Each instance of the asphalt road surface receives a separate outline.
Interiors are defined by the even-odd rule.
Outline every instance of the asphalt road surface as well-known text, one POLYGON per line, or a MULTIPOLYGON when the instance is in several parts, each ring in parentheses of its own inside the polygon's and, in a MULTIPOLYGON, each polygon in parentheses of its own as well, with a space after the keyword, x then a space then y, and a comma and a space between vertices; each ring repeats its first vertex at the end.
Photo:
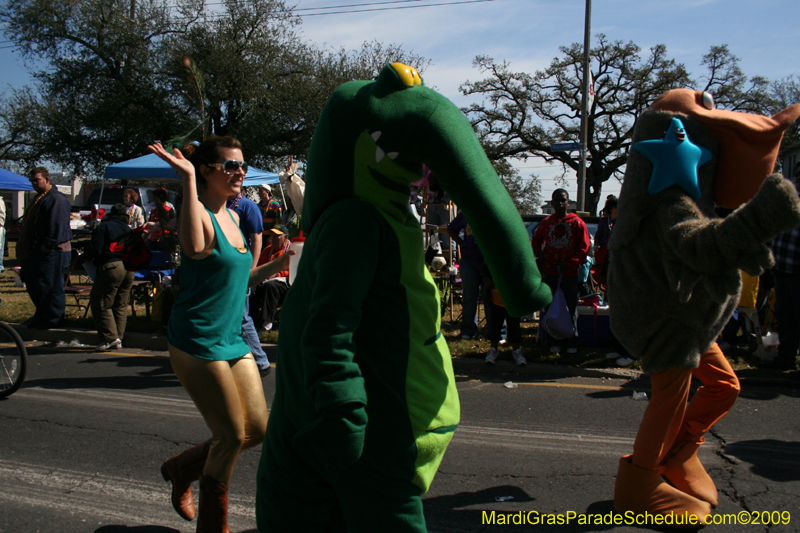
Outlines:
MULTIPOLYGON (((23 388, 0 405, 0 532, 162 533, 194 531, 195 524, 181 520, 169 506, 169 485, 162 480, 158 469, 165 458, 209 437, 204 423, 172 372, 165 353, 127 351, 99 354, 80 348, 32 348, 29 373, 23 388)), ((544 377, 495 374, 459 377, 463 419, 424 504, 430 532, 563 531, 567 532, 663 530, 652 526, 585 524, 589 521, 610 520, 615 476, 619 457, 631 451, 634 436, 647 402, 632 400, 633 391, 646 391, 649 383, 624 380, 544 377)), ((727 532, 800 531, 800 391, 773 387, 747 388, 729 415, 715 427, 701 451, 701 458, 720 489, 719 519, 736 524, 710 526, 705 530, 727 532)), ((255 475, 260 454, 259 448, 242 453, 231 484, 230 523, 233 532, 255 532, 255 475)), ((263 381, 268 401, 274 392, 274 374, 263 381)))

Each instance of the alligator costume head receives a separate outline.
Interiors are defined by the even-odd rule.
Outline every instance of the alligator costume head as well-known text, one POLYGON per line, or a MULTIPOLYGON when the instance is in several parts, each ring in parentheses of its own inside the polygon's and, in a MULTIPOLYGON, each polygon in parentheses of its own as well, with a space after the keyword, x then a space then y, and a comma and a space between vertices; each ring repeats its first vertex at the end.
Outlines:
POLYGON ((422 164, 426 164, 437 176, 445 190, 464 213, 470 224, 500 293, 510 313, 519 316, 541 308, 550 302, 551 296, 536 267, 527 232, 514 205, 484 152, 469 122, 460 110, 442 95, 424 86, 416 70, 400 63, 385 66, 375 81, 355 81, 343 84, 334 93, 323 111, 312 141, 307 168, 303 228, 306 234, 313 232, 315 223, 328 206, 342 199, 356 197, 367 200, 389 215, 398 218, 407 217, 411 184, 423 178, 422 164))

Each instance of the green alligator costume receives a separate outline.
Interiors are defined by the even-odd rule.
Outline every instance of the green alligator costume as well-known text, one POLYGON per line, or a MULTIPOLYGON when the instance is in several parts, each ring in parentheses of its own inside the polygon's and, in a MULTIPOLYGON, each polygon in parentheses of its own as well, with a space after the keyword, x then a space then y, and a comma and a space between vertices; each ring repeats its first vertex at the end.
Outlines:
POLYGON ((396 63, 384 67, 375 81, 348 82, 337 89, 325 107, 314 134, 308 161, 302 223, 306 239, 296 279, 283 304, 278 352, 277 386, 258 475, 257 512, 259 532, 421 532, 426 530, 420 497, 429 487, 460 419, 460 409, 450 355, 440 331, 439 301, 436 288, 424 264, 423 233, 409 210, 410 184, 422 179, 422 163, 428 165, 469 220, 509 312, 519 316, 548 305, 552 294, 541 281, 523 223, 462 112, 444 97, 423 85, 415 69, 396 63))

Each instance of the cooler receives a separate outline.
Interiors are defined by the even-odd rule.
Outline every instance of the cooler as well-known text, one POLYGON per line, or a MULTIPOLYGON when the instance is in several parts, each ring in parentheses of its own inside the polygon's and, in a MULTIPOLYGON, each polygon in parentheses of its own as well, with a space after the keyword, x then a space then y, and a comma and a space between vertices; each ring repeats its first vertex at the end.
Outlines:
POLYGON ((578 316, 577 325, 580 344, 588 346, 596 346, 611 337, 609 310, 609 305, 603 305, 601 306, 578 306, 577 309, 578 316))

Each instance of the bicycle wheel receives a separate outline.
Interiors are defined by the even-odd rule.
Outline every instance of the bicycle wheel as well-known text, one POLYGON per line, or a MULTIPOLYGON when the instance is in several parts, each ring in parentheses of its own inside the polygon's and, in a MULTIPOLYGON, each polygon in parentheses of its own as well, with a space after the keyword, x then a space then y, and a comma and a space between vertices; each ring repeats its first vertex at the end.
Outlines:
POLYGON ((0 322, 0 398, 6 397, 15 392, 22 384, 25 378, 27 367, 27 352, 24 343, 16 331, 10 326, 4 322, 0 322))

